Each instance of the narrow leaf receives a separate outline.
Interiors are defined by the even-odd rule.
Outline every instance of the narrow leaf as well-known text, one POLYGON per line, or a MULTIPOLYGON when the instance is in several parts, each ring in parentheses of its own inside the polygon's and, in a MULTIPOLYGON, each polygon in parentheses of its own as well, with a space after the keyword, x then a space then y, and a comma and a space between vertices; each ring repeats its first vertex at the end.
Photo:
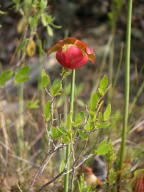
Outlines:
POLYGON ((41 84, 42 88, 46 88, 50 83, 50 79, 49 75, 44 71, 46 70, 42 70, 41 75, 41 84))
POLYGON ((45 104, 44 109, 44 117, 46 121, 50 121, 49 120, 51 116, 51 106, 52 102, 50 101, 49 101, 45 104))
POLYGON ((57 79, 55 79, 51 87, 50 92, 52 96, 55 96, 59 95, 62 88, 62 84, 61 80, 57 79))
POLYGON ((90 103, 90 110, 94 111, 96 108, 98 102, 100 98, 100 94, 97 92, 98 93, 93 93, 91 94, 90 103))
POLYGON ((98 89, 100 94, 103 96, 104 95, 108 85, 108 79, 105 75, 101 80, 100 82, 99 89, 98 89))
POLYGON ((108 120, 110 116, 111 112, 111 104, 107 104, 109 105, 107 106, 105 111, 103 115, 104 117, 104 121, 108 120))

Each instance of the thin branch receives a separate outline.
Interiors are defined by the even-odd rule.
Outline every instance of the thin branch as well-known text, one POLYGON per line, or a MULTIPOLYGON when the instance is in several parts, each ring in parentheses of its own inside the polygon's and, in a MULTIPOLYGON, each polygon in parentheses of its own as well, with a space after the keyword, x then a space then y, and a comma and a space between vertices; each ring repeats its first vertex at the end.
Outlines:
POLYGON ((35 174, 31 183, 29 187, 29 190, 31 190, 31 189, 34 185, 37 179, 42 173, 49 162, 51 158, 57 150, 58 150, 68 145, 64 144, 61 144, 55 147, 55 148, 50 150, 46 155, 41 164, 41 165, 35 174), (49 156, 49 160, 48 158, 49 156))
MULTIPOLYGON (((35 192, 40 192, 46 187, 52 183, 57 179, 62 176, 67 174, 78 168, 87 160, 93 156, 95 155, 91 154, 88 154, 90 155, 87 155, 81 159, 77 165, 72 167, 68 172, 65 168, 61 173, 60 173, 57 175, 52 179, 48 182, 46 183, 35 192)), ((75 162, 74 163, 75 165, 75 162)))
POLYGON ((63 174, 67 171, 65 170, 64 170, 56 176, 51 180, 45 184, 39 189, 35 192, 40 192, 41 191, 46 187, 52 183, 57 179, 63 175, 65 175, 63 174))

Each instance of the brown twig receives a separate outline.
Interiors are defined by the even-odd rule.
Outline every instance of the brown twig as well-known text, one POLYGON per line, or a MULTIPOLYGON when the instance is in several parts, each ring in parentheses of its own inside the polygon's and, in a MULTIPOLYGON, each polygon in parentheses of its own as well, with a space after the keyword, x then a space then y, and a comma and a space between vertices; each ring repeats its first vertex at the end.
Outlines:
POLYGON ((31 183, 29 187, 29 192, 31 190, 35 183, 37 179, 42 173, 48 163, 51 158, 54 154, 55 152, 61 148, 65 147, 67 145, 65 144, 61 144, 59 145, 53 149, 50 150, 45 156, 45 157, 42 162, 40 167, 38 169, 33 178, 31 183), (49 156, 50 156, 51 156, 50 158, 49 156), (48 156, 49 158, 48 160, 48 156))
POLYGON ((66 172, 65 168, 62 172, 57 175, 51 180, 43 185, 43 186, 39 189, 35 192, 40 192, 41 191, 46 187, 52 183, 57 179, 63 175, 64 175, 65 171, 66 172))

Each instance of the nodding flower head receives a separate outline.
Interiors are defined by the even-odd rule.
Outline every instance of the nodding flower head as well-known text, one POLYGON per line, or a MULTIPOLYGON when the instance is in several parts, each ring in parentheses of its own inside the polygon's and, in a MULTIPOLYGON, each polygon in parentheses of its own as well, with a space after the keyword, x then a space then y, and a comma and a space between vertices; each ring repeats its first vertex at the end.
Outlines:
POLYGON ((66 68, 75 69, 81 67, 87 63, 89 61, 92 63, 96 62, 95 61, 95 57, 96 57, 94 53, 93 49, 92 49, 84 42, 72 37, 70 37, 63 40, 58 41, 58 42, 49 49, 48 54, 50 54, 54 52, 56 52, 56 58, 61 65, 66 68))

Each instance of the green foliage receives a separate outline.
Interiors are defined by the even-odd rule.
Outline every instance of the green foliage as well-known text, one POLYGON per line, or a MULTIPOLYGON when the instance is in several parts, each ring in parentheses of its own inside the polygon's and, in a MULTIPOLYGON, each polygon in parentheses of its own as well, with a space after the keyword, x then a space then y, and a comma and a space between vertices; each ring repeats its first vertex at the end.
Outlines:
POLYGON ((98 102, 100 98, 100 95, 97 91, 96 93, 92 93, 91 95, 90 102, 90 110, 94 111, 96 109, 98 102))
POLYGON ((109 177, 108 178, 109 182, 111 185, 115 183, 116 181, 117 176, 116 172, 112 167, 109 171, 109 177))
POLYGON ((87 121, 87 122, 84 128, 85 131, 89 131, 93 129, 93 122, 92 124, 90 117, 87 121))
POLYGON ((12 0, 16 5, 17 10, 21 2, 21 0, 12 0))
POLYGON ((25 66, 27 65, 23 66, 16 72, 15 77, 15 82, 17 83, 21 83, 25 82, 29 80, 29 76, 30 70, 29 66, 25 66))
MULTIPOLYGON (((48 1, 46 0, 41 0, 39 1, 40 9, 45 10, 46 9, 48 5, 48 1)), ((38 1, 37 0, 37 2, 38 2, 38 1)))
POLYGON ((96 191, 94 186, 94 190, 92 186, 86 185, 85 180, 84 174, 82 175, 81 175, 79 180, 78 183, 78 188, 79 192, 95 192, 96 191))
POLYGON ((110 122, 106 121, 107 122, 99 121, 96 123, 96 128, 100 129, 104 128, 102 129, 106 128, 105 129, 109 127, 111 125, 110 122))
POLYGON ((105 76, 101 79, 100 84, 98 90, 102 97, 103 96, 104 96, 105 93, 107 89, 108 83, 108 78, 105 76))
POLYGON ((29 24, 31 28, 31 30, 32 30, 37 27, 39 19, 39 15, 37 15, 29 17, 29 24))
POLYGON ((115 26, 118 18, 120 14, 120 12, 122 8, 123 4, 124 6, 124 1, 122 0, 112 0, 112 7, 111 5, 112 8, 110 12, 108 14, 109 19, 111 24, 114 26, 115 26))
POLYGON ((109 150, 107 154, 106 155, 106 159, 109 164, 113 164, 114 160, 115 162, 116 156, 113 146, 112 141, 113 140, 109 140, 108 145, 109 143, 109 150))
POLYGON ((73 71, 69 71, 65 68, 62 68, 61 76, 62 78, 63 79, 69 76, 72 72, 73 71))
POLYGON ((84 112, 81 112, 77 113, 75 117, 75 121, 73 122, 73 126, 76 127, 80 126, 80 124, 81 126, 83 122, 85 117, 85 113, 84 112))
POLYGON ((53 97, 59 95, 61 93, 62 87, 62 83, 60 79, 55 79, 51 86, 50 91, 50 92, 53 97))
POLYGON ((113 165, 115 161, 116 157, 115 151, 114 151, 112 142, 111 140, 107 142, 107 140, 106 142, 105 140, 101 142, 97 148, 95 152, 98 155, 104 155, 107 162, 107 165, 109 169, 108 172, 108 184, 111 185, 115 183, 116 181, 117 176, 116 171, 115 169, 114 171, 113 165))
POLYGON ((13 0, 13 1, 16 6, 16 10, 20 12, 20 14, 24 17, 21 19, 25 18, 26 22, 30 27, 31 31, 35 31, 39 24, 40 23, 42 23, 43 27, 45 27, 49 36, 53 36, 53 28, 57 28, 57 29, 61 28, 61 26, 55 25, 54 22, 54 17, 48 13, 48 6, 49 8, 48 1, 46 0, 33 0, 35 1, 29 0, 23 0, 25 1, 21 3, 21 1, 19 0, 13 0))
POLYGON ((66 134, 64 126, 55 126, 57 127, 52 127, 51 134, 51 135, 53 139, 57 139, 61 137, 61 136, 65 136, 66 134))
POLYGON ((33 100, 27 101, 27 107, 30 109, 35 109, 39 108, 39 100, 37 99, 35 100, 33 100))
POLYGON ((89 134, 87 133, 83 130, 79 129, 78 132, 78 136, 79 134, 80 139, 84 140, 88 138, 89 134))
POLYGON ((45 104, 44 109, 44 117, 45 121, 49 121, 51 117, 51 109, 52 101, 49 101, 45 104))
MULTIPOLYGON (((84 83, 76 84, 74 96, 75 96, 73 116, 67 112, 69 108, 71 89, 71 85, 68 81, 71 74, 72 70, 63 69, 60 79, 55 79, 52 83, 50 77, 44 69, 42 69, 40 79, 39 78, 41 91, 35 94, 32 100, 27 100, 27 109, 39 109, 38 111, 30 110, 30 114, 34 113, 34 118, 29 119, 35 121, 35 115, 44 116, 40 123, 41 124, 47 129, 47 133, 41 138, 41 133, 39 128, 35 131, 38 137, 35 134, 27 135, 27 125, 24 130, 23 128, 25 124, 24 103, 25 97, 23 83, 29 80, 30 76, 30 70, 29 66, 23 65, 27 58, 26 55, 33 56, 36 51, 37 46, 38 48, 40 65, 43 66, 43 60, 45 57, 45 51, 55 38, 51 38, 54 34, 54 29, 58 29, 61 27, 54 24, 55 20, 54 16, 48 10, 53 10, 53 6, 49 6, 49 0, 12 0, 12 9, 16 10, 20 15, 19 26, 16 27, 19 34, 18 40, 16 37, 17 48, 12 55, 12 64, 17 61, 13 67, 17 71, 9 70, 0 73, 0 88, 3 88, 8 81, 13 79, 14 75, 14 82, 21 85, 18 86, 19 92, 19 114, 18 121, 15 122, 16 126, 11 135, 9 133, 9 126, 11 126, 11 119, 9 121, 9 117, 13 120, 16 115, 6 115, 6 120, 2 110, 2 123, 4 121, 4 127, 8 128, 5 133, 2 128, 2 133, 6 138, 2 138, 2 142, 7 143, 7 135, 8 133, 8 145, 13 148, 9 142, 10 141, 14 141, 14 146, 17 141, 19 149, 23 149, 20 154, 16 154, 22 159, 29 159, 25 151, 28 147, 28 152, 33 153, 37 155, 39 145, 46 148, 45 149, 41 148, 42 154, 43 155, 47 149, 50 150, 64 143, 70 144, 70 151, 68 154, 68 159, 73 159, 72 166, 77 166, 81 159, 83 160, 83 154, 95 150, 95 154, 104 156, 107 163, 108 173, 107 179, 104 184, 112 185, 116 183, 116 179, 117 173, 114 167, 116 160, 116 156, 112 142, 104 139, 115 136, 114 131, 118 132, 117 126, 121 127, 121 122, 123 115, 120 110, 114 111, 111 116, 111 104, 108 104, 105 99, 109 86, 108 78, 105 75, 100 81, 98 89, 90 94, 90 98, 88 102, 81 99, 84 95, 83 94, 84 83), (42 31, 47 31, 49 38, 43 37, 42 31), (97 149, 93 149, 93 144, 95 144, 91 138, 95 138, 97 149), (31 138, 33 142, 29 145, 28 138, 31 138), (40 141, 36 147, 34 146, 40 138, 40 141), (62 84, 63 82, 66 88, 62 89, 62 84), (99 138, 104 140, 99 144, 99 138), (12 138, 12 137, 16 132, 16 137, 12 138), (46 137, 46 145, 43 145, 46 137), (80 151, 80 155, 76 153, 80 151), (18 28, 22 28, 19 31, 18 28), (76 148, 78 145, 78 151, 76 148)), ((111 12, 109 14, 109 18, 113 28, 115 27, 120 11, 124 2, 123 0, 112 0, 111 12)), ((63 145, 54 157, 61 164, 60 171, 67 169, 66 171, 69 172, 68 163, 63 157, 63 145), (61 155, 61 159, 59 158, 59 154, 61 155)), ((78 187, 72 191, 86 192, 90 192, 94 191, 91 186, 87 186, 85 180, 84 175, 83 174, 78 182, 78 187)), ((139 166, 139 161, 143 161, 144 151, 144 147, 142 143, 137 148, 135 144, 135 155, 136 161, 139 166)), ((115 39, 113 34, 109 41, 104 58, 105 59, 109 58, 108 54, 110 53, 114 38, 115 39)), ((3 95, 8 97, 8 101, 13 102, 6 87, 2 96, 3 101, 3 95)), ((9 13, 9 8, 6 12, 0 10, 0 14, 5 14, 9 13)), ((99 82, 100 73, 94 80, 95 81, 99 82)), ((39 119, 38 122, 31 122, 30 126, 37 123, 39 127, 39 119)), ((16 158, 12 158, 15 163, 19 165, 16 158)), ((13 101, 17 102, 18 95, 17 94, 13 101)), ((120 168, 119 172, 125 172, 125 170, 120 168)), ((56 165, 52 161, 52 168, 56 165)), ((102 69, 106 69, 103 63, 102 69)), ((131 126, 134 123, 130 120, 131 126)), ((37 163, 43 160, 42 157, 37 163)), ((21 165, 24 167, 24 161, 21 165)), ((101 71, 100 67, 97 71, 101 71)), ((116 27, 112 30, 115 31, 116 27)), ((8 65, 3 67, 8 67, 8 65)), ((131 134, 129 138, 131 139, 131 134)))
POLYGON ((99 87, 97 91, 96 92, 92 92, 91 95, 89 103, 89 117, 84 129, 88 131, 95 129, 104 128, 108 128, 110 125, 110 121, 109 123, 111 112, 111 106, 112 105, 108 104, 103 114, 101 111, 101 107, 102 108, 104 102, 103 100, 106 93, 108 89, 108 79, 105 75, 101 80, 99 84, 99 87))
POLYGON ((111 112, 111 106, 112 105, 108 104, 103 115, 104 117, 104 121, 106 121, 110 118, 111 112))
POLYGON ((50 25, 52 22, 53 24, 54 18, 52 18, 52 16, 45 14, 47 13, 42 13, 44 14, 41 14, 41 19, 43 26, 47 28, 47 33, 48 31, 49 36, 53 36, 53 31, 50 25))
POLYGON ((9 80, 10 80, 13 74, 13 71, 7 70, 9 71, 5 71, 0 74, 0 87, 4 87, 5 83, 9 80))
POLYGON ((50 83, 50 79, 49 75, 44 71, 46 70, 42 70, 41 73, 41 83, 40 83, 42 88, 44 88, 48 87, 50 83))
POLYGON ((102 141, 99 145, 95 152, 97 155, 104 155, 108 154, 111 149, 110 143, 105 141, 102 141))

